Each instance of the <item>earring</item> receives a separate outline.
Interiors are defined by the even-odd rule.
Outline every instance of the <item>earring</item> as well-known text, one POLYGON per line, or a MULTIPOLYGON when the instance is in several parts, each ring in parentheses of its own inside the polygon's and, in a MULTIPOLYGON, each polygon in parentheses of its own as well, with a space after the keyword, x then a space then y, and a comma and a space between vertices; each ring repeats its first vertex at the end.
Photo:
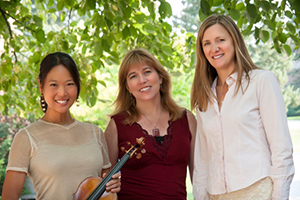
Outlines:
POLYGON ((160 91, 164 90, 163 89, 163 87, 161 83, 160 85, 160 91))
POLYGON ((42 111, 45 113, 47 109, 47 105, 44 99, 44 95, 42 94, 41 93, 40 102, 42 109, 42 111))
POLYGON ((76 106, 79 107, 79 100, 77 98, 76 102, 76 106))

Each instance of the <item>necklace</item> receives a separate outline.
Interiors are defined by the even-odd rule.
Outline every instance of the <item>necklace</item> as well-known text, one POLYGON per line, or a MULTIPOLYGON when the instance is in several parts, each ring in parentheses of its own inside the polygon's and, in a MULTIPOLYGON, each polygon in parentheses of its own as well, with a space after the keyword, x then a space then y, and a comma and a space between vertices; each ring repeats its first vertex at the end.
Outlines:
POLYGON ((160 131, 157 127, 158 124, 160 120, 162 114, 162 110, 159 117, 159 118, 155 126, 154 126, 150 120, 142 113, 141 113, 149 123, 150 124, 153 126, 155 127, 153 128, 152 131, 153 136, 160 136, 160 131))

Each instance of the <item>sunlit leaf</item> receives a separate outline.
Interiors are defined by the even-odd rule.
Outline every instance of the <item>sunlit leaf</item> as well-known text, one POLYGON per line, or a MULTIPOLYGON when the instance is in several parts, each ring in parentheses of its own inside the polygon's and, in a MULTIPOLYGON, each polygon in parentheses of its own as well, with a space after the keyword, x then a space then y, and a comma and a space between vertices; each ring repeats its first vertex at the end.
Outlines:
POLYGON ((288 55, 290 56, 292 52, 292 50, 290 46, 286 44, 284 44, 283 47, 288 55))
POLYGON ((241 3, 236 4, 236 9, 240 11, 242 11, 246 9, 246 7, 243 2, 239 2, 241 3))
POLYGON ((173 50, 170 46, 163 45, 161 48, 164 53, 169 56, 172 56, 173 50))
POLYGON ((260 28, 259 35, 259 36, 262 42, 264 42, 264 43, 268 41, 270 36, 269 37, 269 32, 265 30, 261 30, 260 28))
POLYGON ((156 33, 155 32, 155 27, 151 24, 148 23, 144 25, 145 30, 150 34, 156 33))
POLYGON ((41 29, 40 29, 36 31, 36 37, 38 41, 38 42, 43 43, 44 43, 46 39, 45 38, 45 34, 43 30, 41 29))

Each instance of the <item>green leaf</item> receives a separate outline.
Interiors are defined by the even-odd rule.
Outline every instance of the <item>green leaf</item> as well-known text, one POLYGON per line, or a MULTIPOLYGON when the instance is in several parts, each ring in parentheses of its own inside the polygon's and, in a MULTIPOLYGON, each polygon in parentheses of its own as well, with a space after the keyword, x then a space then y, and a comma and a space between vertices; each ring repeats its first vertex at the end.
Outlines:
POLYGON ((172 32, 172 26, 166 22, 162 22, 164 23, 162 24, 164 27, 168 32, 172 32))
POLYGON ((74 35, 69 35, 68 38, 71 43, 76 44, 78 43, 77 37, 74 35))
POLYGON ((276 26, 276 22, 271 20, 265 20, 264 22, 268 27, 269 29, 274 30, 275 30, 276 26))
POLYGON ((41 29, 40 29, 36 31, 36 37, 38 42, 43 43, 44 43, 46 39, 45 38, 45 34, 43 30, 41 29))
POLYGON ((283 47, 288 55, 289 57, 291 55, 292 51, 291 47, 289 45, 285 44, 284 43, 283 47))
POLYGON ((296 44, 299 44, 300 42, 298 37, 293 34, 289 34, 289 35, 296 44))
POLYGON ((240 11, 242 11, 246 9, 246 7, 243 2, 239 2, 241 3, 236 4, 236 9, 240 11))
POLYGON ((47 11, 50 13, 55 13, 57 10, 55 8, 51 8, 47 11))
POLYGON ((201 11, 203 10, 199 9, 198 13, 200 21, 202 22, 206 19, 208 15, 206 15, 201 11))
POLYGON ((281 10, 283 10, 284 12, 286 5, 286 0, 281 0, 281 10))
POLYGON ((262 0, 264 1, 258 1, 258 3, 262 9, 266 11, 266 12, 270 12, 269 11, 271 7, 269 2, 262 0))
POLYGON ((67 41, 62 41, 62 48, 65 52, 66 51, 69 49, 69 45, 67 41))
POLYGON ((223 4, 224 0, 214 0, 213 2, 213 6, 216 7, 221 6, 223 4))
POLYGON ((172 47, 165 45, 164 44, 161 48, 164 53, 169 56, 173 56, 173 51, 172 47))
POLYGON ((129 27, 131 36, 135 38, 136 36, 137 38, 137 32, 136 28, 132 25, 129 27))
POLYGON ((144 23, 146 16, 143 14, 138 14, 134 16, 134 18, 136 21, 136 22, 141 24, 144 23))
POLYGON ((240 12, 236 9, 232 9, 229 11, 229 15, 235 20, 239 20, 240 18, 240 12))
POLYGON ((155 14, 154 3, 151 1, 149 1, 148 6, 148 10, 153 21, 155 18, 155 14))
POLYGON ((102 56, 103 52, 101 42, 97 41, 95 44, 95 54, 100 56, 101 54, 102 56))
POLYGON ((101 42, 102 47, 104 51, 109 52, 110 52, 110 47, 106 39, 102 39, 101 42))
POLYGON ((130 30, 126 25, 122 31, 122 34, 124 39, 128 38, 130 35, 130 30))
POLYGON ((201 2, 200 7, 203 14, 207 16, 210 14, 210 6, 207 0, 201 0, 201 2))
POLYGON ((151 24, 148 23, 144 25, 144 28, 146 31, 147 32, 150 34, 154 34, 155 32, 155 27, 151 24))
POLYGON ((293 24, 289 22, 286 24, 289 31, 293 34, 295 34, 296 30, 293 24))
POLYGON ((33 16, 33 20, 34 20, 36 25, 40 27, 44 26, 43 25, 43 22, 41 18, 36 15, 33 16))
POLYGON ((61 0, 57 3, 57 10, 60 11, 63 9, 64 5, 65 2, 61 0))
POLYGON ((290 12, 292 11, 287 10, 286 12, 285 10, 285 14, 288 18, 292 19, 294 15, 290 12))
POLYGON ((171 17, 172 15, 172 10, 171 6, 168 2, 164 1, 163 3, 162 1, 159 7, 159 13, 162 18, 171 17))
POLYGON ((280 42, 285 43, 286 43, 287 39, 288 39, 288 35, 286 34, 281 32, 278 36, 280 36, 278 38, 280 42))
POLYGON ((2 65, 1 68, 2 68, 2 72, 4 72, 4 74, 11 75, 12 73, 12 69, 10 65, 2 65))
POLYGON ((247 4, 247 12, 250 18, 254 20, 256 19, 257 15, 257 11, 255 5, 251 4, 247 4))
POLYGON ((74 0, 67 0, 66 2, 68 6, 72 7, 74 4, 74 0))
POLYGON ((77 25, 77 21, 72 21, 70 24, 71 27, 75 27, 77 25))
POLYGON ((274 42, 274 46, 277 52, 280 53, 281 53, 280 45, 279 44, 278 39, 275 38, 273 41, 274 42))
POLYGON ((90 10, 95 9, 96 5, 96 0, 86 0, 87 2, 87 4, 90 10))
POLYGON ((269 39, 270 36, 268 31, 264 30, 261 30, 260 28, 259 35, 259 36, 262 42, 266 43, 269 39))

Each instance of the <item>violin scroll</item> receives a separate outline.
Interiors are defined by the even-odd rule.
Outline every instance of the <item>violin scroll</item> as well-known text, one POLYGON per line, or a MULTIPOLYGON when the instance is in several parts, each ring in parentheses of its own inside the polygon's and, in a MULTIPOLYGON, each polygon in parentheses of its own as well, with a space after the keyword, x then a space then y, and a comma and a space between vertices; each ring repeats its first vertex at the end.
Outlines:
POLYGON ((146 153, 146 150, 141 147, 145 145, 145 138, 143 137, 139 137, 141 138, 136 138, 136 143, 137 144, 133 145, 129 142, 126 143, 130 146, 130 149, 128 150, 124 149, 126 148, 124 147, 119 148, 131 157, 130 158, 135 154, 137 159, 140 159, 142 156, 141 152, 142 153, 146 153), (141 153, 137 153, 137 152, 139 149, 141 153))

